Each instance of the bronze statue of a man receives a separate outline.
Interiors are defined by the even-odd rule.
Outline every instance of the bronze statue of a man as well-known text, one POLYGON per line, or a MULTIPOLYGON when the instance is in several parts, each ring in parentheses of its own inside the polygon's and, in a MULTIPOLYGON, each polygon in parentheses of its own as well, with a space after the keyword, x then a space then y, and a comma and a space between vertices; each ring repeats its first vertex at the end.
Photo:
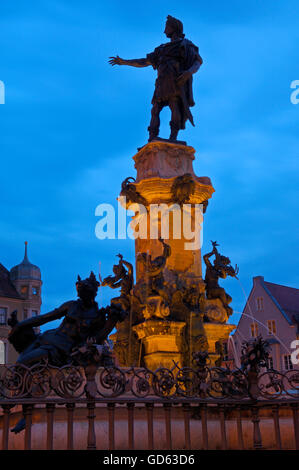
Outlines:
POLYGON ((185 129, 185 124, 188 119, 194 127, 193 117, 189 108, 194 105, 192 86, 192 75, 197 72, 203 61, 199 54, 198 49, 193 43, 184 37, 183 30, 183 25, 181 21, 169 15, 166 22, 164 33, 171 41, 156 48, 153 52, 146 55, 146 58, 129 60, 122 59, 118 56, 110 58, 110 65, 127 65, 135 67, 146 67, 151 65, 158 73, 152 103, 151 120, 149 128, 149 142, 158 138, 160 123, 160 113, 164 106, 169 106, 171 113, 170 129, 171 127, 170 141, 176 141, 178 133, 180 129, 185 129))

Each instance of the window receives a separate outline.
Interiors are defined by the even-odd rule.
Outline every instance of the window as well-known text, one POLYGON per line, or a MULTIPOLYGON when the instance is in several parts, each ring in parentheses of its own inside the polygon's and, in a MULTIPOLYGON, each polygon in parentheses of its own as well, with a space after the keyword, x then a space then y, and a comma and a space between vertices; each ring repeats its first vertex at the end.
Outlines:
POLYGON ((269 356, 267 360, 267 363, 268 369, 273 369, 274 367, 273 361, 273 357, 271 356, 269 356))
POLYGON ((38 314, 38 311, 36 310, 32 310, 32 317, 35 316, 39 315, 38 314))
POLYGON ((23 319, 27 319, 28 315, 28 310, 26 309, 24 309, 23 314, 23 319))
POLYGON ((257 297, 256 302, 257 306, 257 310, 259 311, 263 311, 263 297, 257 297))
POLYGON ((250 326, 251 333, 251 337, 257 337, 258 335, 258 324, 256 323, 252 323, 250 326))
POLYGON ((28 286, 21 286, 21 290, 20 291, 22 296, 27 297, 28 297, 28 286))
POLYGON ((1 307, 0 308, 0 325, 6 325, 7 319, 7 308, 1 307))
POLYGON ((276 324, 275 320, 269 320, 267 321, 268 333, 270 335, 276 335, 276 324))
POLYGON ((0 364, 5 364, 6 360, 6 344, 2 341, 0 339, 0 364))
POLYGON ((284 368, 285 370, 289 370, 293 369, 293 364, 291 360, 291 355, 284 355, 283 358, 283 362, 284 368))
POLYGON ((38 295, 38 287, 33 286, 32 289, 32 295, 38 295))

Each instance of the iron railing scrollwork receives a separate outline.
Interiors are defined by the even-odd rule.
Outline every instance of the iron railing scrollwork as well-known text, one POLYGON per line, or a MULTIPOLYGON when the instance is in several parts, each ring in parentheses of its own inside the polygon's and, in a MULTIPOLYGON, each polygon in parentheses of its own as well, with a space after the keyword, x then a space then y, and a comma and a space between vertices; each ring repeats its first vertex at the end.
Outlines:
POLYGON ((44 399, 48 397, 57 397, 69 399, 88 398, 101 399, 132 395, 138 398, 154 397, 163 398, 180 398, 225 399, 235 400, 250 399, 258 400, 263 399, 292 398, 299 399, 299 370, 292 370, 284 372, 273 370, 248 371, 240 369, 232 370, 219 367, 210 367, 206 365, 192 368, 188 367, 180 367, 176 363, 171 369, 164 367, 159 368, 155 371, 140 367, 122 368, 114 366, 94 368, 93 374, 88 375, 85 368, 80 366, 68 365, 58 368, 45 363, 40 363, 30 367, 19 364, 2 366, 0 373, 0 400, 12 401, 25 398, 44 399))

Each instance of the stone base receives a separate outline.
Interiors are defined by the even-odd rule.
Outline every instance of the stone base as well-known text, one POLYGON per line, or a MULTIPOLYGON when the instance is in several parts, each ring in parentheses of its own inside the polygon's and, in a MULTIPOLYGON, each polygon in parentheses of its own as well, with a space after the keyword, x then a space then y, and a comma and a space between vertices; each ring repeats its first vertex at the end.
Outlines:
MULTIPOLYGON (((47 439, 47 411, 45 406, 35 406, 32 418, 32 450, 44 450, 47 439)), ((73 421, 74 439, 74 450, 86 450, 88 431, 88 425, 86 404, 77 403, 73 421)), ((109 450, 109 443, 108 420, 105 401, 96 404, 94 426, 95 424, 96 443, 98 452, 109 450)), ((128 449, 128 412, 127 407, 116 403, 114 427, 115 431, 115 450, 123 451, 128 449)), ((139 450, 148 450, 148 440, 147 429, 148 423, 147 408, 143 405, 136 407, 134 414, 134 449, 139 450)), ((171 414, 172 442, 172 450, 178 450, 185 449, 184 416, 186 412, 181 405, 172 407, 171 414)), ((64 406, 56 406, 54 418, 54 433, 53 444, 54 450, 67 450, 67 414, 64 406)), ((154 406, 154 450, 169 450, 165 430, 165 411, 162 406, 154 406)), ((291 407, 280 407, 280 430, 282 438, 283 449, 294 449, 293 417, 291 407)), ((264 449, 275 450, 275 436, 273 430, 273 419, 271 407, 265 408, 260 413, 260 424, 264 449)), ((219 429, 219 413, 217 407, 209 407, 208 422, 209 450, 218 450, 222 448, 223 443, 219 429)), ((227 440, 229 450, 240 450, 240 441, 236 424, 239 411, 232 406, 227 414, 225 421, 227 440)), ((198 417, 194 418, 194 411, 190 418, 191 449, 197 450, 202 449, 204 445, 203 441, 202 424, 198 417)), ((249 411, 242 414, 242 421, 244 448, 253 451, 253 429, 251 412, 249 411)), ((24 450, 24 432, 15 435, 10 432, 9 441, 9 450, 24 450)), ((10 427, 14 426, 22 416, 21 407, 15 407, 11 410, 10 419, 10 427)), ((3 436, 3 416, 0 416, 0 442, 3 436)))
POLYGON ((191 174, 195 180, 204 185, 207 185, 207 189, 209 193, 209 199, 214 191, 209 177, 197 177, 194 172, 193 165, 195 149, 192 147, 178 142, 164 141, 163 140, 150 142, 141 148, 133 158, 137 172, 136 184, 137 183, 145 179, 156 177, 166 179, 181 176, 187 173, 191 174))
POLYGON ((216 343, 228 339, 229 335, 236 327, 236 325, 229 324, 215 323, 203 323, 206 336, 208 343, 208 350, 210 362, 209 366, 214 366, 216 362, 220 357, 220 353, 217 350, 216 343))
POLYGON ((155 319, 151 319, 133 327, 133 329, 142 342, 144 350, 144 354, 143 359, 146 367, 153 371, 160 367, 166 367, 171 369, 174 365, 174 360, 181 368, 183 363, 182 353, 183 347, 183 338, 182 333, 186 324, 185 322, 161 321, 155 319))

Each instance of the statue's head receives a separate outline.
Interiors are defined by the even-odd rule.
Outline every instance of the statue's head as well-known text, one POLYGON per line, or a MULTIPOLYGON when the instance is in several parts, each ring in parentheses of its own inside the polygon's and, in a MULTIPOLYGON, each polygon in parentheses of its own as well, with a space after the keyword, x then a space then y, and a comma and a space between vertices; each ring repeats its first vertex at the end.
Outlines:
POLYGON ((175 34, 180 38, 184 38, 183 29, 183 23, 179 20, 175 18, 168 14, 167 18, 164 32, 167 37, 170 38, 175 34))
POLYGON ((230 264, 230 259, 228 257, 221 255, 219 257, 219 261, 217 261, 221 263, 219 264, 226 266, 230 264))
POLYGON ((94 300, 97 294, 97 291, 100 284, 96 279, 96 278, 93 272, 91 272, 89 277, 83 280, 82 280, 80 276, 78 274, 78 279, 76 283, 76 286, 78 297, 82 299, 83 300, 94 300))
POLYGON ((113 265, 113 273, 117 276, 119 277, 123 277, 126 273, 126 271, 124 267, 120 262, 119 264, 115 265, 113 265))

